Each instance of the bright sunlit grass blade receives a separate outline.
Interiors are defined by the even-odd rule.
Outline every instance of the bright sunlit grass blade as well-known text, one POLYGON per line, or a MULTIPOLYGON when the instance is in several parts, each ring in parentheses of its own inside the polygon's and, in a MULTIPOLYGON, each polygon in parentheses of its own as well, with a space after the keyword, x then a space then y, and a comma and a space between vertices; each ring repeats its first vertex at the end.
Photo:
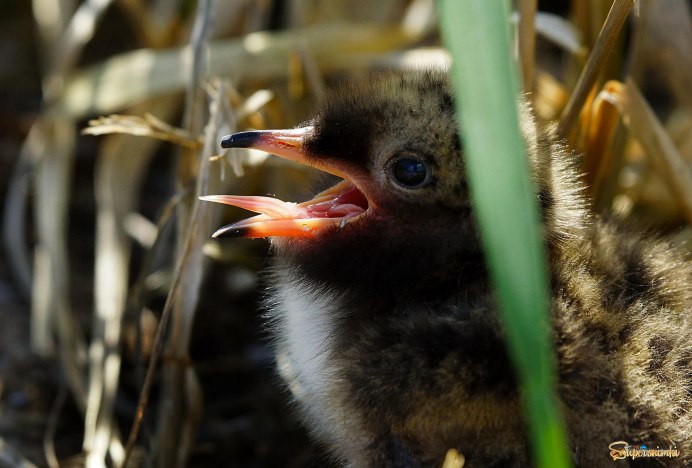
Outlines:
POLYGON ((453 56, 452 71, 460 118, 470 185, 486 248, 491 274, 495 284, 506 327, 509 346, 522 386, 537 467, 570 467, 565 433, 554 392, 554 355, 549 337, 547 272, 535 197, 519 130, 516 99, 519 88, 516 70, 510 60, 508 2, 480 0, 439 0, 441 25, 444 39, 453 56))

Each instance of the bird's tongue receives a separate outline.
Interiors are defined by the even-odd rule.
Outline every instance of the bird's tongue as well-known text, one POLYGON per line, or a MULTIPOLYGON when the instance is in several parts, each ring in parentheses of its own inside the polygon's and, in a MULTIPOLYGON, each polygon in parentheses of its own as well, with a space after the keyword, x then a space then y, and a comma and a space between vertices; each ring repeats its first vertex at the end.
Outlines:
POLYGON ((312 237, 325 228, 342 225, 349 219, 359 215, 367 209, 367 199, 350 181, 345 180, 322 192, 312 199, 299 204, 282 201, 276 198, 257 196, 218 195, 200 197, 204 200, 240 207, 261 214, 226 226, 214 232, 213 237, 245 237, 252 238, 282 236, 297 237, 312 237))

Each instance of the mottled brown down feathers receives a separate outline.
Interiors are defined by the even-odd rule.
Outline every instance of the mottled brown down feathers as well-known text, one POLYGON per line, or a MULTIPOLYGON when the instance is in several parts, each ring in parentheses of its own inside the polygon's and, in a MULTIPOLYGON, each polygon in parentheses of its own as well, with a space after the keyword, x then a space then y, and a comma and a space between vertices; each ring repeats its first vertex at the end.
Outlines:
MULTIPOLYGON (((332 91, 310 121, 316 132, 307 146, 313 158, 338 159, 359 174, 381 211, 312 240, 277 239, 274 243, 276 254, 269 305, 275 334, 279 366, 309 427, 335 458, 353 466, 440 466, 447 450, 454 447, 466 457, 466 467, 528 466, 531 461, 517 383, 511 365, 472 210, 463 167, 463 142, 456 132, 453 101, 443 72, 387 72, 332 91), (379 169, 391 155, 403 151, 427 157, 434 173, 434 183, 418 192, 389 189, 379 169)), ((679 458, 640 462, 670 466, 692 465, 692 325, 692 266, 682 253, 687 247, 670 245, 664 238, 648 235, 591 214, 576 166, 576 158, 548 129, 538 126, 528 106, 521 104, 521 123, 542 215, 552 294, 550 313, 558 364, 558 390, 576 466, 588 467, 611 466, 608 444, 620 440, 652 447, 674 445, 682 452, 679 458)))

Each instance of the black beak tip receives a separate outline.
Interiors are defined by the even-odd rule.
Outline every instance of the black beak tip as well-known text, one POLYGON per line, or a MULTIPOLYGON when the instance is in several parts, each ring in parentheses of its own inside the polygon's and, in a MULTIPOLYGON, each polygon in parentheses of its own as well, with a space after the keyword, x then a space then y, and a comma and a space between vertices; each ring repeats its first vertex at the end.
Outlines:
POLYGON ((241 238, 246 237, 249 232, 249 228, 237 228, 232 225, 228 225, 221 228, 212 234, 212 238, 241 238))
POLYGON ((252 147, 256 144, 262 133, 258 131, 248 131, 244 132, 241 132, 230 135, 224 136, 221 141, 221 148, 248 148, 252 147))

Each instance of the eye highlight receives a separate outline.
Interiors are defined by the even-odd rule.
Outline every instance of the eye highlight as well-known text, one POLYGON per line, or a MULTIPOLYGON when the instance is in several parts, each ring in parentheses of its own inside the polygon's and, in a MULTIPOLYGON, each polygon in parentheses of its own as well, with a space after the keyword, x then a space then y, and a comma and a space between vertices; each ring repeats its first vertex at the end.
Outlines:
POLYGON ((391 167, 391 172, 396 182, 405 187, 410 188, 415 188, 427 185, 430 179, 430 171, 428 165, 422 161, 411 157, 403 157, 395 160, 391 167))

